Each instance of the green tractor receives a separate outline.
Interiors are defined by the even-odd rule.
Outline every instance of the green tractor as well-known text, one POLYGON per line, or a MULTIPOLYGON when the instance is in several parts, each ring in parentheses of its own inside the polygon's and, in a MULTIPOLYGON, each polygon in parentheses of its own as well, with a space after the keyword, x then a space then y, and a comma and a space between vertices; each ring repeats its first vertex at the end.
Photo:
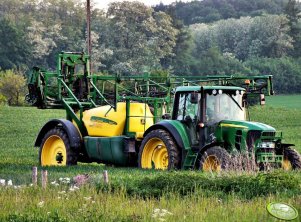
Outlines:
MULTIPOLYGON (((272 93, 272 87, 271 76, 239 77, 229 76, 185 77, 152 77, 148 75, 138 76, 102 76, 89 73, 89 56, 79 53, 61 53, 58 57, 58 64, 56 72, 51 72, 35 67, 29 82, 29 93, 26 100, 39 108, 61 108, 66 110, 66 119, 53 119, 46 123, 40 131, 35 142, 35 146, 40 147, 39 160, 42 166, 58 165, 56 166, 74 165, 78 162, 95 162, 120 166, 136 166, 149 169, 198 169, 206 171, 217 171, 235 168, 233 161, 233 156, 243 155, 253 159, 254 164, 260 169, 265 169, 269 166, 280 167, 287 170, 301 168, 301 159, 299 154, 292 148, 293 144, 286 144, 281 142, 282 138, 273 127, 260 123, 246 121, 247 115, 246 111, 247 97, 272 93)), ((260 101, 264 102, 262 95, 260 101)))
POLYGON ((195 168, 207 171, 218 171, 228 169, 232 169, 236 167, 232 160, 231 156, 240 155, 246 155, 250 158, 253 156, 255 163, 260 169, 264 169, 268 166, 281 167, 286 170, 301 168, 301 162, 300 155, 292 148, 293 144, 286 144, 281 142, 281 134, 277 134, 274 128, 266 124, 255 122, 246 121, 246 92, 244 88, 232 86, 187 86, 185 87, 177 87, 175 95, 172 115, 170 120, 164 120, 148 128, 145 133, 144 138, 140 147, 138 163, 141 168, 160 168, 164 169, 183 168, 195 168))

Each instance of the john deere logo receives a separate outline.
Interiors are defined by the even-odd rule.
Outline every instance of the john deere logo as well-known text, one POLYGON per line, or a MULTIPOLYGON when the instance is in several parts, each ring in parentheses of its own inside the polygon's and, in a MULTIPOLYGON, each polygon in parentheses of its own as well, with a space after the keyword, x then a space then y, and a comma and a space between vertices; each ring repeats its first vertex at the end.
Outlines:
POLYGON ((298 212, 294 207, 284 203, 269 203, 267 206, 267 211, 273 216, 279 219, 286 220, 292 220, 297 218, 298 216, 298 212))
POLYGON ((94 116, 93 115, 90 119, 90 121, 94 122, 105 123, 112 125, 117 125, 117 124, 116 122, 106 118, 94 116))

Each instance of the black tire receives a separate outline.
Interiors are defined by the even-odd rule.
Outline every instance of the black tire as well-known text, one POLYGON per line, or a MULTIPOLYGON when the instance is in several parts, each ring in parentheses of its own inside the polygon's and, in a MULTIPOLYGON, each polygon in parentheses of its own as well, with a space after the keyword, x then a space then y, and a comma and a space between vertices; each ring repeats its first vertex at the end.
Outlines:
POLYGON ((197 165, 199 169, 200 170, 212 172, 218 172, 222 170, 227 170, 231 169, 231 159, 229 153, 224 149, 218 146, 215 146, 208 149, 202 154, 199 156, 197 165))
POLYGON ((161 129, 157 129, 152 131, 146 135, 142 142, 139 150, 138 159, 138 164, 139 168, 145 168, 166 169, 170 170, 173 169, 180 169, 181 157, 179 149, 176 143, 172 137, 169 132, 161 129), (157 155, 158 150, 158 161, 153 162, 153 157, 155 158, 157 155), (168 164, 163 160, 164 158, 168 158, 168 164), (165 153, 161 155, 159 149, 164 149, 161 153, 165 153), (161 145, 154 146, 159 143, 161 145), (161 160, 160 156, 164 156, 161 160))
MULTIPOLYGON (((293 170, 297 169, 301 169, 301 156, 296 150, 289 147, 287 148, 285 148, 283 152, 284 157, 284 161, 289 161, 289 163, 290 163, 293 170)), ((286 168, 282 166, 284 169, 286 168)), ((288 170, 287 168, 286 170, 288 170)))
POLYGON ((77 163, 78 157, 78 153, 71 149, 69 139, 67 134, 63 129, 59 128, 53 128, 47 132, 42 140, 40 147, 39 154, 39 162, 41 166, 65 166, 76 165, 77 163), (58 142, 56 142, 59 141, 59 145, 58 142))

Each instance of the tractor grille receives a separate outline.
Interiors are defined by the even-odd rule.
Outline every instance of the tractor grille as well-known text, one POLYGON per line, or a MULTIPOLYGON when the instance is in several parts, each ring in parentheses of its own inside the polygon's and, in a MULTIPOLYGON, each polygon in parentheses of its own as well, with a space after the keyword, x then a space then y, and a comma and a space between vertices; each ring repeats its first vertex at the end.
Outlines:
POLYGON ((271 137, 275 137, 276 132, 263 132, 262 135, 263 136, 271 137))
POLYGON ((252 151, 254 147, 255 141, 261 137, 261 131, 257 130, 252 130, 248 132, 247 135, 247 142, 248 150, 251 152, 252 151))

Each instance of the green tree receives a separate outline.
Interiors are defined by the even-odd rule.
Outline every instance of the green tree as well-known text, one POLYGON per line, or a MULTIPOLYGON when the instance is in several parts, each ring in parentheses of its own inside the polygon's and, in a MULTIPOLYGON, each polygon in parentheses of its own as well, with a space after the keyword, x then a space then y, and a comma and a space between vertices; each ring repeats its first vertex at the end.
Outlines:
POLYGON ((26 91, 26 80, 23 76, 19 74, 15 74, 12 70, 8 70, 4 72, 2 71, 0 74, 0 97, 5 97, 6 101, 7 101, 8 105, 18 105, 16 106, 22 105, 22 104, 24 100, 24 95, 26 91))
POLYGON ((39 59, 45 62, 40 62, 45 64, 46 63, 45 58, 56 48, 59 41, 63 41, 66 40, 66 37, 62 36, 61 31, 61 26, 58 24, 52 26, 47 28, 43 26, 42 22, 33 21, 30 27, 27 28, 27 38, 30 43, 32 47, 33 58, 35 59, 36 64, 39 63, 39 59))
POLYGON ((290 36, 291 36, 293 40, 293 44, 294 48, 291 52, 291 55, 295 57, 297 57, 301 56, 301 11, 299 6, 298 8, 298 4, 296 0, 289 0, 286 6, 285 11, 287 17, 289 22, 288 22, 290 30, 290 36))
POLYGON ((290 94, 297 93, 301 93, 301 87, 300 89, 301 81, 301 59, 295 59, 287 57, 280 58, 254 58, 245 62, 244 65, 248 67, 252 72, 253 75, 273 75, 274 89, 276 93, 286 93, 290 94))
POLYGON ((288 19, 282 15, 266 15, 252 18, 250 17, 245 17, 238 19, 221 20, 215 23, 209 25, 203 24, 196 24, 190 27, 190 29, 193 35, 196 45, 194 54, 201 55, 207 52, 209 48, 216 46, 223 53, 231 53, 238 59, 243 61, 253 57, 281 57, 286 55, 292 47, 292 39, 289 35, 288 19))
POLYGON ((6 19, 1 19, 0 22, 0 68, 6 70, 6 69, 19 68, 25 66, 29 61, 31 54, 29 45, 25 37, 24 32, 20 31, 16 26, 6 19))
POLYGON ((144 68, 151 70, 160 67, 160 59, 169 56, 173 54, 173 47, 175 46, 176 42, 177 29, 173 28, 171 17, 162 12, 154 12, 152 8, 146 6, 142 3, 136 2, 117 2, 110 4, 107 14, 107 18, 108 16, 106 35, 103 39, 110 50, 112 50, 113 54, 108 68, 114 72, 133 73, 137 73, 142 72, 144 68))

